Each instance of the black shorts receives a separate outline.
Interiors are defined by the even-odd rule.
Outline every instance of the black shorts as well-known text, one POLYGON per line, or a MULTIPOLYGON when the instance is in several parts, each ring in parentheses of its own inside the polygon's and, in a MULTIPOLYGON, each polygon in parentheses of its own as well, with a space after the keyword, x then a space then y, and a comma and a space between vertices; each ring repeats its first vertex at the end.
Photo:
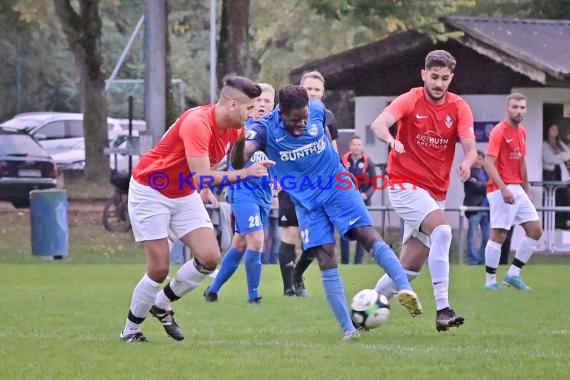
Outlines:
POLYGON ((282 227, 298 227, 299 225, 295 209, 295 205, 288 194, 284 191, 280 191, 278 194, 279 211, 278 218, 278 225, 282 227))

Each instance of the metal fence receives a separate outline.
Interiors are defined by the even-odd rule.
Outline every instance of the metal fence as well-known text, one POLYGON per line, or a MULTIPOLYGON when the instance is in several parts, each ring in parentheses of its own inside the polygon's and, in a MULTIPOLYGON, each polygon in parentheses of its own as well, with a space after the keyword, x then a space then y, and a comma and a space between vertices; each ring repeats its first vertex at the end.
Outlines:
MULTIPOLYGON (((455 212, 459 213, 458 239, 457 246, 459 264, 464 264, 465 260, 466 242, 466 221, 465 212, 474 211, 489 211, 489 207, 465 206, 461 206, 457 208, 445 208, 444 212, 455 212)), ((552 249, 554 242, 554 229, 545 229, 545 230, 541 239, 546 245, 548 250, 552 253, 552 249)), ((570 207, 561 206, 559 207, 536 207, 537 212, 546 214, 558 212, 570 212, 570 207)), ((395 210, 387 206, 368 206, 368 210, 372 212, 391 212, 395 210)))

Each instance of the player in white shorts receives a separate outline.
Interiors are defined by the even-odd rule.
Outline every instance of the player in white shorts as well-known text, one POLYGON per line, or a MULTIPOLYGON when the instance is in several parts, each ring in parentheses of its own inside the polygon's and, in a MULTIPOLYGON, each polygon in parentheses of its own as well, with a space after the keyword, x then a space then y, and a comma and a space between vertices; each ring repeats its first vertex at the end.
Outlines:
POLYGON ((169 129, 155 147, 143 156, 133 171, 129 189, 128 206, 135 240, 143 244, 147 262, 146 271, 134 289, 124 329, 120 332, 120 340, 127 343, 148 341, 142 332, 142 324, 148 313, 158 319, 169 336, 176 340, 183 340, 185 336, 175 320, 171 304, 198 286, 217 267, 221 254, 212 225, 203 202, 213 197, 207 186, 216 186, 223 180, 235 183, 239 177, 266 175, 269 161, 262 161, 240 171, 223 172, 213 169, 227 153, 229 147, 243 136, 242 126, 261 91, 260 87, 249 79, 239 76, 229 76, 224 79, 224 84, 217 103, 193 108, 184 112, 169 129), (183 265, 164 288, 159 289, 169 273, 169 236, 182 240, 192 251, 193 259, 183 265), (204 188, 200 196, 197 191, 204 188))
MULTIPOLYGON (((387 143, 392 149, 389 156, 387 169, 390 179, 389 195, 391 204, 404 222, 404 237, 400 260, 410 280, 418 276, 426 260, 431 274, 436 308, 436 330, 443 331, 464 324, 464 318, 454 312, 449 303, 449 253, 452 237, 450 224, 443 210, 443 205, 447 194, 457 138, 459 138, 464 151, 464 157, 458 168, 459 177, 463 182, 469 178, 471 167, 477 156, 473 126, 473 114, 464 99, 447 91, 452 79, 456 61, 447 51, 435 50, 426 55, 425 68, 420 72, 425 86, 415 88, 395 99, 372 124, 371 128, 379 139, 387 143), (398 131, 395 139, 390 135, 389 128, 397 121, 398 131)), ((377 283, 376 290, 388 298, 394 295, 396 289, 392 280, 385 274, 377 283)))
POLYGON ((504 284, 520 290, 530 290, 520 275, 521 269, 530 259, 536 249, 543 231, 535 208, 530 199, 525 160, 526 152, 526 130, 521 123, 527 110, 525 96, 519 93, 513 93, 507 96, 507 119, 502 121, 493 128, 490 135, 485 167, 490 179, 487 188, 487 193, 490 209, 491 234, 485 249, 486 280, 485 284, 486 290, 497 291, 501 289, 496 279, 496 272, 500 261, 501 247, 509 231, 514 224, 520 224, 526 235, 518 246, 512 263, 503 279, 504 284))

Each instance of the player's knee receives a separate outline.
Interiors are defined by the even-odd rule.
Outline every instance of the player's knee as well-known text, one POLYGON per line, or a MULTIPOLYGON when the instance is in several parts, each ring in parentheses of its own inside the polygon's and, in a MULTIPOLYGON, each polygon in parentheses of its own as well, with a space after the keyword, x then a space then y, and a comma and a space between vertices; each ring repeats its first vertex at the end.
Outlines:
POLYGON ((204 269, 211 271, 216 269, 221 259, 221 254, 219 250, 214 250, 206 252, 202 252, 200 255, 196 255, 196 259, 197 259, 204 269))
POLYGON ((339 265, 338 264, 335 251, 331 249, 324 249, 322 246, 321 249, 316 249, 313 253, 317 260, 321 270, 325 270, 335 268, 339 265))
POLYGON ((148 268, 147 273, 148 277, 154 281, 158 283, 162 283, 167 278, 169 271, 169 270, 168 266, 164 267, 165 266, 159 266, 152 268, 148 268))
POLYGON ((447 245, 451 245, 452 235, 452 230, 450 225, 444 225, 440 225, 434 228, 430 236, 431 244, 438 243, 447 245))

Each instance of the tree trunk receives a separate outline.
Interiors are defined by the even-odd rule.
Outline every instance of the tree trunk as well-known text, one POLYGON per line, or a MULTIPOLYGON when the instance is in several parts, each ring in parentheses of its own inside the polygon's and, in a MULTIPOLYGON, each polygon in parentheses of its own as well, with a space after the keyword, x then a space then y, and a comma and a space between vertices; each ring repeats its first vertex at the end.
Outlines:
POLYGON ((221 27, 218 49, 217 70, 218 82, 221 86, 221 81, 224 76, 231 73, 246 75, 247 60, 248 54, 248 37, 250 0, 223 0, 222 4, 221 27))
POLYGON ((170 10, 168 2, 166 2, 166 8, 165 15, 166 19, 165 42, 166 56, 165 65, 166 105, 166 120, 165 125, 167 130, 177 119, 179 113, 184 110, 178 110, 177 106, 175 102, 173 94, 172 81, 172 71, 170 61, 171 46, 169 36, 170 38, 170 33, 168 25, 168 18, 170 10))
POLYGON ((54 0, 55 9, 62 26, 62 28, 74 57, 75 64, 80 78, 81 108, 84 115, 83 126, 84 130, 86 163, 85 170, 85 180, 103 183, 109 181, 109 157, 102 151, 108 146, 107 107, 107 101, 105 87, 105 74, 103 68, 103 60, 101 40, 102 30, 102 25, 98 7, 100 0, 79 0, 79 14, 72 6, 70 0, 54 0))

